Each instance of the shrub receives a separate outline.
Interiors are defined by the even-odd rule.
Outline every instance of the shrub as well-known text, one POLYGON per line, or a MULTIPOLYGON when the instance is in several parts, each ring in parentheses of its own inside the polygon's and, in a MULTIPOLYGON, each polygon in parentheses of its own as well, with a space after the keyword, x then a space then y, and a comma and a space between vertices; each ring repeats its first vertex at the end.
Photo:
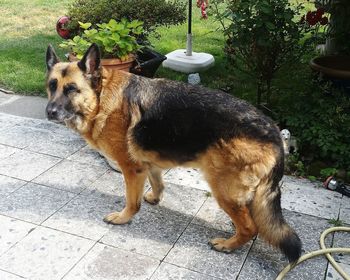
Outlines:
POLYGON ((350 150, 349 146, 350 140, 350 95, 334 88, 330 89, 321 85, 316 80, 312 83, 309 83, 309 88, 304 91, 297 91, 281 96, 276 106, 279 110, 280 119, 298 140, 299 153, 306 162, 322 161, 328 166, 344 169, 350 171, 350 150))
POLYGON ((155 28, 159 26, 166 26, 183 23, 186 19, 186 15, 185 13, 186 7, 183 2, 175 0, 172 2, 165 0, 102 0, 98 1, 92 0, 76 0, 70 7, 68 11, 68 15, 72 21, 69 25, 69 29, 77 31, 79 27, 78 21, 83 22, 89 22, 94 25, 105 22, 110 19, 114 19, 119 22, 123 17, 130 21, 135 20, 139 20, 144 22, 145 33, 138 38, 145 44, 147 41, 147 37, 151 32, 155 32, 155 28))
POLYGON ((300 55, 301 47, 299 43, 302 36, 303 25, 298 22, 295 18, 300 18, 301 5, 293 9, 288 0, 215 0, 214 3, 216 17, 220 22, 223 28, 226 39, 226 44, 225 51, 236 69, 241 70, 253 76, 257 84, 257 103, 259 107, 263 100, 267 103, 270 101, 271 83, 276 71, 283 65, 290 61, 294 61, 296 56, 300 55), (223 2, 225 8, 219 8, 223 2))

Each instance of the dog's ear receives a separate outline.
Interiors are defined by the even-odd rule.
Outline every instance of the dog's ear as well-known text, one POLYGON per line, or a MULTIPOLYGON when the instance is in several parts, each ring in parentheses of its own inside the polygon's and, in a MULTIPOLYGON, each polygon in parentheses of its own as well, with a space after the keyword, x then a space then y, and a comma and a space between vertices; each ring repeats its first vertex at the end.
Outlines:
POLYGON ((55 64, 59 62, 59 59, 56 54, 53 47, 52 48, 51 44, 50 44, 47 49, 46 56, 46 60, 47 70, 50 71, 55 64))
POLYGON ((86 52, 83 57, 78 63, 78 67, 84 72, 88 74, 92 74, 100 68, 100 51, 98 46, 94 43, 93 43, 86 52))

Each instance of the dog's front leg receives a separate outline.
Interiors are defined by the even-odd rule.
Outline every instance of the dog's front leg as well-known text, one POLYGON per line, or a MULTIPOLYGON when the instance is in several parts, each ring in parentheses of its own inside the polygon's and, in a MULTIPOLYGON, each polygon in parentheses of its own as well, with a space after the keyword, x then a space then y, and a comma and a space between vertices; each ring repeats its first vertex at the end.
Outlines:
POLYGON ((147 169, 134 163, 121 163, 119 164, 123 173, 126 187, 126 205, 124 209, 120 212, 115 212, 111 213, 104 218, 105 222, 113 224, 124 224, 130 221, 135 214, 139 211, 141 203, 142 197, 145 181, 147 177, 147 169))

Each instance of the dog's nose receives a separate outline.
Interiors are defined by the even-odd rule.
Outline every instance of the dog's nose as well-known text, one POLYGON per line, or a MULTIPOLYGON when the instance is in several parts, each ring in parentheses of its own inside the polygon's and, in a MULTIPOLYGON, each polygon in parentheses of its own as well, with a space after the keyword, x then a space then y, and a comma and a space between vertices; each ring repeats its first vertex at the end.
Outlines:
POLYGON ((53 120, 57 119, 58 105, 55 103, 49 103, 46 108, 46 113, 49 120, 53 120))

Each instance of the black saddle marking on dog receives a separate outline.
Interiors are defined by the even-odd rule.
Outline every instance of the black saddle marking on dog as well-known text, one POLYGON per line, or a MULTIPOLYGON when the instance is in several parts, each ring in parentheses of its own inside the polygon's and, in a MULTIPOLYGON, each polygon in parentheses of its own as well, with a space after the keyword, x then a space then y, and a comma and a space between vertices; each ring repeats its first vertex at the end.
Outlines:
POLYGON ((133 136, 137 144, 146 150, 157 151, 164 158, 181 162, 191 161, 201 152, 205 151, 209 146, 215 143, 220 139, 227 140, 237 137, 245 137, 251 139, 255 139, 260 142, 274 143, 280 147, 281 143, 280 133, 270 119, 257 111, 253 106, 242 100, 233 97, 221 91, 208 89, 201 86, 195 86, 173 81, 164 80, 144 81, 144 86, 140 86, 145 78, 132 79, 125 93, 131 103, 138 104, 142 113, 142 117, 133 130, 133 136), (142 94, 147 94, 152 103, 145 107, 142 103, 142 94))

